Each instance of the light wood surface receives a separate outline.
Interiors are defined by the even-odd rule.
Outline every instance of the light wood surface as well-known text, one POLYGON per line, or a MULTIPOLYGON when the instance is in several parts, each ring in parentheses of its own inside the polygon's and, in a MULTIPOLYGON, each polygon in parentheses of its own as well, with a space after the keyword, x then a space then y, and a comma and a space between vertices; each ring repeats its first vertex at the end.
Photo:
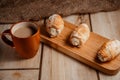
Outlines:
POLYGON ((63 22, 65 22, 65 26, 64 29, 60 35, 55 38, 50 38, 46 31, 46 28, 44 26, 40 28, 41 30, 41 41, 57 50, 64 53, 69 56, 82 62, 85 64, 86 64, 98 70, 108 74, 116 74, 118 71, 120 67, 120 65, 117 63, 120 63, 119 58, 120 60, 120 56, 113 60, 109 62, 103 63, 99 63, 99 62, 96 58, 97 56, 96 55, 98 51, 104 43, 108 41, 108 39, 97 34, 92 32, 91 31, 90 36, 89 38, 85 44, 79 48, 74 47, 69 44, 69 37, 71 33, 75 28, 76 26, 69 23, 65 21, 63 22))
POLYGON ((7 71, 0 71, 0 80, 38 80, 39 72, 39 70, 11 70, 7 71))
MULTIPOLYGON (((40 47, 41 50, 38 53, 33 59, 23 60, 19 60, 19 59, 16 54, 16 51, 5 44, 0 40, 0 80, 120 80, 120 72, 115 75, 110 76, 102 73, 72 58, 67 56, 56 50, 42 43, 40 47), (18 78, 13 77, 14 72, 16 76, 16 71, 22 74, 21 78, 18 78)), ((65 20, 73 24, 78 25, 82 22, 81 21, 86 23, 91 26, 90 27, 91 31, 101 35, 110 39, 119 39, 120 41, 120 31, 119 27, 120 23, 120 10, 116 11, 110 12, 104 12, 92 14, 84 15, 72 15, 64 18, 64 20, 65 20)), ((0 33, 7 28, 9 28, 10 25, 11 27, 11 24, 0 24, 0 33)), ((37 22, 40 25, 44 25, 44 20, 37 22)), ((19 76, 17 72, 17 76, 19 77, 19 76)))
MULTIPOLYGON (((91 21, 93 32, 95 32, 101 35, 110 39, 116 39, 120 40, 120 10, 112 12, 106 12, 108 13, 105 12, 94 14, 91 15, 91 21)), ((120 72, 115 75, 111 76, 106 75, 102 73, 99 73, 100 80, 120 80, 120 72)), ((118 65, 120 65, 119 62, 118 65)))
MULTIPOLYGON (((96 71, 89 67, 76 60, 74 60, 74 59, 63 54, 60 53, 62 52, 56 51, 56 50, 52 48, 47 46, 48 45, 44 45, 43 50, 42 68, 41 75, 41 80, 88 80, 89 78, 89 76, 91 80, 97 80, 97 76, 96 71)), ((79 15, 74 15, 70 16, 63 19, 65 20, 72 23, 73 24, 79 25, 81 23, 80 20, 81 20, 79 15)), ((85 22, 89 25, 88 21, 89 19, 88 15, 83 15, 87 17, 88 18, 85 18, 87 22, 85 22)))

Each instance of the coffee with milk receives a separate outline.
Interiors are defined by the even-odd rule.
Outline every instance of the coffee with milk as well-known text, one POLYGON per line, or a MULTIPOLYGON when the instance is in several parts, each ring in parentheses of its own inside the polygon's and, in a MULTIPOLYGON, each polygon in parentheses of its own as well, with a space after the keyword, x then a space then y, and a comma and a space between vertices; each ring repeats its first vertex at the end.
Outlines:
POLYGON ((31 36, 37 32, 37 29, 36 28, 31 26, 26 26, 28 27, 21 27, 17 29, 13 32, 13 35, 20 38, 26 38, 31 36))

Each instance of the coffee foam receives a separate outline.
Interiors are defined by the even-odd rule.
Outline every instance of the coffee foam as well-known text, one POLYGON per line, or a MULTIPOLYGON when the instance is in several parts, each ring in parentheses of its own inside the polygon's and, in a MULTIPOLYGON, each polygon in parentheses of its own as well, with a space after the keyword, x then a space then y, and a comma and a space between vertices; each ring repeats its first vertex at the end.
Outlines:
POLYGON ((32 27, 36 29, 37 32, 37 26, 34 24, 30 22, 21 22, 19 23, 18 23, 14 25, 13 26, 11 30, 11 33, 15 36, 17 37, 18 36, 14 35, 15 31, 21 28, 23 28, 32 27))

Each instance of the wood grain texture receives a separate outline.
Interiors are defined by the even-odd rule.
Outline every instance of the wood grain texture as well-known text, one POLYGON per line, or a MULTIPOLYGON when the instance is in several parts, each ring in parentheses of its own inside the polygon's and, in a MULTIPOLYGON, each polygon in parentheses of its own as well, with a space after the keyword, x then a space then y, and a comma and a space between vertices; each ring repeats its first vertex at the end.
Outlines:
POLYGON ((0 80, 38 80, 39 74, 39 70, 7 70, 3 71, 0 71, 0 80))
MULTIPOLYGON (((74 59, 68 56, 61 53, 62 52, 57 51, 54 49, 45 45, 44 44, 43 51, 43 56, 42 65, 41 80, 49 80, 47 79, 52 80, 89 80, 87 79, 93 80, 97 80, 97 75, 95 70, 89 67, 74 59), (89 78, 90 77, 92 78, 89 78)), ((70 15, 72 16, 65 17, 64 20, 71 22, 73 24, 79 25, 81 22, 81 18, 80 20, 81 15, 70 15)), ((88 19, 88 15, 84 15, 87 22, 85 23, 90 24, 88 23, 87 23, 89 18, 88 19)))
MULTIPOLYGON (((102 13, 92 14, 91 16, 91 20, 92 24, 93 32, 95 32, 101 35, 109 38, 110 39, 116 39, 120 40, 120 10, 112 12, 102 13)), ((120 71, 117 75, 111 76, 106 75, 101 73, 99 74, 100 78, 100 80, 120 80, 120 71)), ((119 63, 118 64, 119 66, 119 63)))
MULTIPOLYGON (((0 69, 20 69, 24 68, 22 69, 27 68, 39 68, 40 64, 41 52, 41 44, 40 46, 36 56, 30 59, 20 59, 18 54, 15 49, 7 45, 0 39, 0 69)), ((1 33, 5 30, 11 27, 11 24, 6 25, 8 24, 1 24, 0 27, 0 33, 1 33)))
POLYGON ((96 69, 108 74, 113 74, 117 73, 120 67, 120 65, 118 65, 120 57, 120 56, 110 62, 104 63, 99 63, 96 58, 96 55, 98 51, 104 43, 108 41, 108 39, 96 34, 91 32, 90 35, 89 39, 87 41, 83 46, 80 47, 82 48, 77 48, 70 45, 69 40, 68 40, 71 33, 75 27, 75 26, 67 22, 65 22, 65 27, 63 31, 58 37, 54 38, 49 38, 49 37, 45 29, 45 27, 41 27, 41 41, 50 46, 51 46, 57 50, 58 50, 82 62, 96 69))
POLYGON ((73 15, 65 17, 63 19, 68 22, 77 26, 78 26, 82 23, 86 23, 89 27, 90 28, 91 28, 89 19, 89 15, 85 14, 81 15, 73 15))
POLYGON ((42 69, 41 76, 41 80, 49 80, 47 79, 52 80, 88 80, 90 77, 90 80, 97 80, 97 76, 95 71, 89 67, 87 66, 86 66, 78 61, 74 60, 74 59, 67 56, 68 55, 61 54, 61 52, 59 52, 50 47, 49 47, 45 45, 43 48, 43 56, 42 69))
MULTIPOLYGON (((120 80, 120 71, 118 74, 111 76, 106 75, 100 72, 97 77, 96 71, 93 69, 72 58, 71 58, 66 55, 60 53, 62 52, 57 51, 54 49, 45 45, 43 47, 42 70, 41 71, 41 80, 89 80, 120 80)), ((39 62, 41 54, 37 55, 35 58, 27 60, 19 60, 19 58, 15 57, 19 55, 17 55, 15 50, 3 43, 1 39, 0 40, 0 76, 0 80, 38 80, 38 77, 39 73, 38 69, 34 70, 3 70, 6 69, 24 69, 22 68, 29 69, 38 68, 40 63, 39 62), (23 75, 20 75, 21 74, 23 75)), ((119 28, 120 22, 120 10, 118 11, 106 13, 102 13, 92 14, 91 17, 91 22, 93 32, 94 32, 110 39, 119 39, 120 41, 120 26, 119 28)), ((81 23, 81 15, 73 15, 68 17, 67 17, 64 19, 73 24, 78 25, 81 23)), ((8 28, 12 25, 10 24, 0 24, 0 33, 7 28, 8 28)), ((86 18, 85 23, 87 23, 89 25, 89 16, 87 15, 82 15, 83 19, 83 23, 84 22, 84 18, 86 18), (86 22, 87 20, 88 22, 86 22), (84 16, 86 17, 83 17, 84 16)), ((41 26, 43 26, 43 22, 39 21, 40 22, 36 22, 41 26)), ((41 53, 41 50, 40 51, 41 53)))
POLYGON ((101 13, 95 14, 93 14, 91 16, 91 23, 92 21, 91 25, 92 23, 93 32, 95 32, 101 35, 110 39, 119 39, 120 41, 120 20, 119 22, 120 18, 120 15, 119 17, 120 13, 120 10, 112 12, 101 13))

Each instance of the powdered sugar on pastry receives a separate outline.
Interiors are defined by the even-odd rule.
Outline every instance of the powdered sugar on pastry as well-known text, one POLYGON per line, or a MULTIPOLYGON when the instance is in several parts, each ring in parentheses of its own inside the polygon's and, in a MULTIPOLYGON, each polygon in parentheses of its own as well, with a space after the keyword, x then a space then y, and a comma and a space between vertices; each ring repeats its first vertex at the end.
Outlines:
POLYGON ((103 45, 100 50, 99 49, 97 56, 98 54, 98 59, 102 62, 104 62, 109 61, 113 59, 118 55, 120 54, 120 41, 118 40, 112 40, 110 41, 109 41, 103 44, 103 45))
POLYGON ((76 28, 75 29, 71 34, 70 39, 70 41, 73 46, 77 46, 78 47, 83 44, 88 40, 90 33, 90 31, 88 25, 83 23, 84 24, 82 24, 76 28))
POLYGON ((50 37, 55 37, 61 33, 64 27, 64 22, 61 16, 57 14, 54 14, 47 19, 49 20, 46 20, 46 25, 47 31, 50 35, 50 37))

